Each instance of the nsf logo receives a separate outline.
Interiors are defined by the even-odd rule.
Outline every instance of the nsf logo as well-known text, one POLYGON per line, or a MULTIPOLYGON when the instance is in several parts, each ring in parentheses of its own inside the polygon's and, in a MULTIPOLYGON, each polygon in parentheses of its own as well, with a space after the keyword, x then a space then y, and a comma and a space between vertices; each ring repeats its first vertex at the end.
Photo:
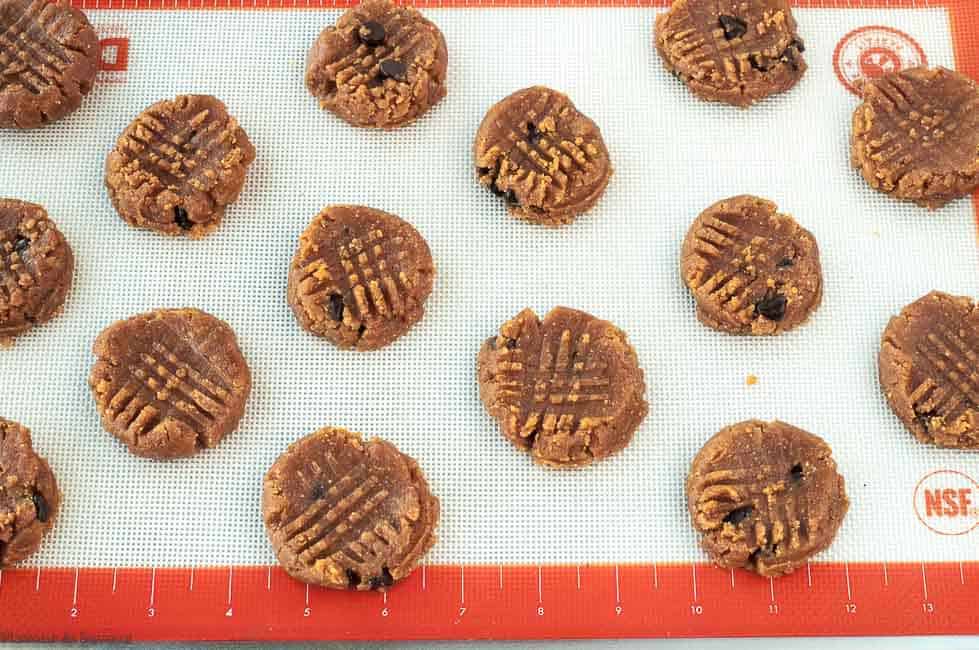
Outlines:
POLYGON ((979 483, 966 474, 953 470, 938 470, 928 474, 919 481, 914 491, 914 507, 919 520, 933 532, 944 535, 962 535, 968 533, 979 525, 979 483))

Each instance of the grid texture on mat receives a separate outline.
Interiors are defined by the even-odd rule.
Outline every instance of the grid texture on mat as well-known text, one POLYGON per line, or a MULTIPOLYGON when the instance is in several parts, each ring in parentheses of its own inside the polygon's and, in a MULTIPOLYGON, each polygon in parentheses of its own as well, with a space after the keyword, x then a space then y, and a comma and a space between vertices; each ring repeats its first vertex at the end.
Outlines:
POLYGON ((675 562, 702 559, 684 507, 683 482, 690 459, 708 437, 724 425, 750 417, 779 418, 821 435, 833 446, 853 504, 828 560, 977 560, 976 534, 939 538, 917 522, 911 503, 915 482, 930 470, 948 468, 979 476, 979 456, 917 445, 888 410, 876 382, 877 340, 889 316, 932 288, 979 296, 973 205, 961 200, 934 214, 874 194, 848 165, 849 119, 856 102, 833 75, 832 49, 844 34, 866 24, 885 24, 915 36, 932 64, 955 65, 945 10, 796 9, 810 70, 795 90, 745 111, 699 102, 662 68, 651 43, 654 9, 541 9, 427 10, 444 32, 450 50, 449 96, 418 124, 391 134, 353 129, 318 108, 301 83, 306 48, 340 12, 88 12, 95 25, 131 34, 127 82, 99 85, 74 117, 40 132, 0 132, 0 193, 45 204, 75 248, 78 275, 64 314, 0 354, 0 413, 32 428, 38 450, 49 458, 65 493, 63 516, 34 563, 76 566, 255 564, 273 561, 259 517, 260 479, 289 442, 328 423, 383 436, 420 461, 443 505, 440 539, 429 559, 444 563, 675 562), (558 472, 537 468, 505 441, 478 402, 474 363, 479 344, 525 305, 542 313, 560 303, 612 320, 630 334, 646 373, 651 413, 626 452, 584 471, 558 472), (189 460, 159 463, 135 458, 101 428, 86 383, 93 338, 111 321, 164 305, 202 307, 233 325, 253 370, 254 390, 242 425, 217 448, 189 460), (429 241, 439 270, 426 317, 407 337, 375 354, 345 353, 299 330, 285 302, 286 271, 300 232, 321 207, 344 201, 388 210, 412 222, 429 241), (221 229, 203 241, 176 240, 129 228, 114 214, 103 187, 103 162, 118 133, 145 105, 187 91, 215 94, 240 120, 259 152, 239 202, 230 208, 221 229), (677 272, 680 243, 695 214, 716 200, 740 192, 771 198, 815 234, 821 247, 826 286, 824 305, 804 328, 775 339, 733 338, 702 328, 677 272), (549 231, 508 217, 501 202, 476 184, 471 161, 472 138, 486 109, 508 93, 537 82, 565 91, 601 127, 617 171, 600 206, 569 227, 549 231))

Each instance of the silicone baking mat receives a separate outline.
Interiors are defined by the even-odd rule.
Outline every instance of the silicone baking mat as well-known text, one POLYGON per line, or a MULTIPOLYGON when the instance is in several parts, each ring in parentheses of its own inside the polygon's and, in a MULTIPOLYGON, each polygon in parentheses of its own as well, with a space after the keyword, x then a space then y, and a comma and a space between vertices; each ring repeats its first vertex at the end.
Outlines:
POLYGON ((352 128, 319 108, 303 87, 305 52, 320 30, 340 16, 341 7, 200 5, 199 0, 168 2, 86 0, 86 12, 104 40, 101 80, 76 115, 40 131, 0 131, 0 194, 43 204, 65 233, 78 259, 75 282, 63 315, 0 352, 0 414, 27 425, 58 477, 65 499, 56 529, 26 568, 264 566, 275 562, 260 522, 261 476, 290 442, 329 423, 385 438, 418 459, 443 505, 438 541, 427 561, 440 565, 543 565, 692 563, 704 561, 684 507, 683 482, 691 457, 718 428, 746 418, 782 419, 823 436, 832 446, 853 504, 839 535, 821 562, 971 562, 979 560, 979 532, 966 532, 976 521, 975 505, 952 523, 915 505, 919 480, 940 469, 979 479, 979 456, 917 444, 887 408, 876 380, 879 335, 890 316, 931 289, 979 297, 976 206, 966 198, 933 213, 873 192, 849 165, 849 121, 858 100, 845 84, 858 74, 927 62, 979 75, 979 15, 971 2, 803 2, 794 9, 810 69, 795 89, 745 110, 700 102, 663 69, 651 41, 657 6, 507 6, 474 2, 428 3, 423 10, 444 32, 449 48, 448 97, 408 129, 382 133, 352 128), (481 342, 524 306, 543 314, 556 304, 576 307, 613 321, 628 333, 646 373, 650 413, 627 450, 580 472, 543 470, 509 446, 478 401, 474 358, 481 342), (164 306, 197 306, 231 323, 253 371, 254 389, 241 426, 218 447, 190 459, 164 463, 138 459, 102 430, 86 382, 95 335, 114 320, 164 306), (413 223, 428 240, 439 271, 425 317, 406 337, 378 353, 342 352, 300 330, 285 301, 286 272, 300 233, 322 206, 354 202, 390 211, 413 223), (217 232, 199 242, 168 238, 128 227, 116 216, 103 187, 103 162, 121 129, 155 100, 185 93, 216 94, 239 120, 258 150, 242 195, 217 232), (826 284, 823 305, 806 326, 778 338, 735 338, 701 327, 678 273, 679 246, 692 219, 709 203, 742 192, 770 198, 817 236, 826 284), (562 90, 601 127, 616 171, 600 205, 570 226, 552 230, 518 222, 474 178, 470 145, 487 108, 513 91, 535 83, 562 90))

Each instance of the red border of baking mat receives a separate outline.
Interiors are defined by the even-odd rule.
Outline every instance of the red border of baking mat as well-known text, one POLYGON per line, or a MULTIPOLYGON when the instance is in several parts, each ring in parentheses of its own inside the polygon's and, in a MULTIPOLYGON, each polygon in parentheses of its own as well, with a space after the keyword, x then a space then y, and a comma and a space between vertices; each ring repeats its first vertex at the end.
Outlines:
POLYGON ((723 570, 706 564, 601 566, 424 566, 388 593, 331 591, 297 582, 275 567, 216 567, 200 569, 22 569, 2 571, 0 582, 0 639, 37 640, 228 640, 287 641, 329 639, 360 640, 574 638, 743 636, 979 634, 979 615, 974 605, 979 591, 979 562, 962 563, 815 563, 774 581, 741 571, 723 570))
MULTIPOLYGON (((557 638, 842 635, 979 634, 979 562, 960 563, 816 563, 778 580, 697 564, 566 566, 424 566, 388 593, 347 593, 324 590, 294 581, 277 568, 252 566, 173 569, 24 568, 0 571, 0 640, 235 640, 557 638)), ((979 0, 803 0, 793 3, 801 7, 945 7, 949 13, 958 70, 979 79, 979 0)), ((357 3, 349 0, 73 0, 84 9, 170 10, 343 8, 357 3)), ((667 6, 669 0, 417 0, 417 7, 569 6, 610 7, 667 6)), ((979 235, 979 192, 974 198, 979 235)))

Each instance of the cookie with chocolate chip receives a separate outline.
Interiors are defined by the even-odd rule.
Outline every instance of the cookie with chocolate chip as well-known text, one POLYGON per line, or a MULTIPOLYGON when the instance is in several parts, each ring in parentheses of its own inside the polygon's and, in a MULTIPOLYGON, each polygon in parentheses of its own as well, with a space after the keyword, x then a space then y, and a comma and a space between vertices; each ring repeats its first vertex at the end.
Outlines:
POLYGON ((74 261, 72 250, 65 238, 41 206, 14 199, 0 199, 0 344, 8 343, 15 337, 52 318, 61 311, 73 279, 74 261))
POLYGON ((433 287, 435 268, 427 242, 413 226, 392 214, 364 206, 337 205, 328 207, 315 217, 302 235, 289 272, 287 292, 288 301, 300 325, 309 332, 327 339, 339 347, 372 350, 386 346, 403 335, 422 318, 425 302, 433 287))
POLYGON ((51 529, 60 509, 61 496, 54 476, 47 462, 34 451, 29 430, 17 423, 0 418, 0 569, 4 569, 34 554, 40 546, 43 538, 51 529))
POLYGON ((255 149, 236 119, 229 115, 224 104, 215 97, 202 95, 185 95, 153 104, 137 117, 120 135, 106 162, 106 184, 111 201, 121 218, 131 225, 170 235, 183 235, 199 238, 214 230, 221 222, 227 206, 236 201, 243 187, 248 168, 255 159, 255 149))
POLYGON ((742 195, 717 202, 698 215, 688 231, 681 252, 681 276, 696 300, 698 320, 711 328, 734 334, 770 335, 779 334, 801 325, 821 304, 823 285, 818 245, 812 234, 803 228, 790 216, 778 213, 775 203, 754 196, 742 195))
POLYGON ((831 546, 849 506, 843 478, 839 473, 830 448, 821 438, 786 423, 749 420, 724 428, 706 443, 693 460, 686 483, 688 506, 694 527, 701 536, 701 545, 715 563, 723 568, 743 568, 767 577, 785 575, 804 565, 811 556, 831 546))
POLYGON ((670 10, 657 16, 655 27, 655 45, 667 69, 678 77, 700 98, 745 107, 771 95, 787 91, 795 85, 807 70, 802 54, 805 49, 787 0, 674 0, 670 10))
POLYGON ((320 105, 354 126, 390 129, 401 127, 418 118, 432 108, 446 95, 447 49, 444 37, 437 26, 412 7, 396 5, 388 0, 366 0, 343 14, 338 21, 321 32, 308 54, 305 81, 308 91, 319 100, 320 105))
POLYGON ((36 128, 60 120, 79 108, 84 97, 92 90, 98 69, 100 54, 98 37, 84 13, 66 0, 0 0, 0 121, 0 128, 36 128))
POLYGON ((483 344, 477 359, 477 375, 481 400, 491 416, 499 420, 503 435, 519 449, 529 452, 535 462, 552 467, 578 467, 600 460, 626 448, 647 414, 644 375, 635 352, 624 332, 608 322, 574 309, 556 307, 542 320, 528 308, 502 325, 498 333, 483 344))
POLYGON ((890 320, 883 334, 878 362, 880 383, 889 405, 911 433, 920 441, 948 448, 979 449, 979 303, 968 297, 960 297, 934 291, 903 308, 902 312, 890 320))
POLYGON ((190 456, 205 448, 212 448, 238 426, 251 390, 251 373, 239 347, 234 331, 224 322, 200 310, 189 309, 163 309, 136 316, 109 326, 96 339, 93 349, 96 359, 89 376, 89 384, 105 429, 126 444, 132 454, 157 459, 168 459, 190 456))
POLYGON ((278 561, 289 575, 300 581, 334 589, 373 590, 384 591, 409 575, 436 541, 434 531, 438 523, 440 506, 417 462, 390 443, 377 438, 365 441, 360 434, 337 428, 324 428, 292 444, 275 462, 265 476, 262 500, 262 514, 268 536, 278 561))
POLYGON ((570 223, 577 216, 591 209, 603 195, 613 172, 608 151, 598 126, 590 118, 579 112, 569 98, 562 93, 542 86, 535 86, 514 93, 493 106, 486 114, 477 132, 473 149, 478 181, 504 201, 510 214, 527 221, 552 226, 570 223))
POLYGON ((851 141, 852 162, 872 188, 895 198, 912 202, 933 210, 955 199, 969 195, 979 187, 979 83, 960 73, 939 67, 934 69, 914 68, 890 72, 876 79, 862 80, 860 87, 864 102, 853 112, 851 141))

